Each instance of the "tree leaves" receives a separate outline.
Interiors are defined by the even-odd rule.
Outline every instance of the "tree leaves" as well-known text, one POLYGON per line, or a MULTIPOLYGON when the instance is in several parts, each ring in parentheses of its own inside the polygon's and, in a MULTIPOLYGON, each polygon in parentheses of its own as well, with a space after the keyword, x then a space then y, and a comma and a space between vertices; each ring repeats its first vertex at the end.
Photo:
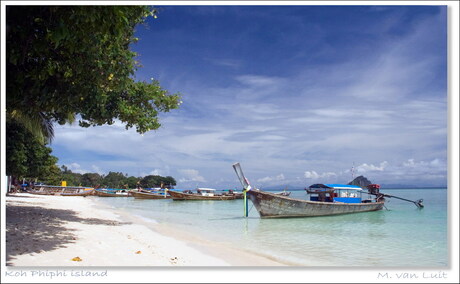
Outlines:
POLYGON ((17 135, 9 137, 7 143, 7 172, 16 175, 41 176, 46 169, 55 176, 59 170, 49 151, 46 155, 45 144, 50 143, 53 137, 53 124, 74 121, 78 114, 80 126, 87 127, 113 123, 116 119, 124 123, 127 129, 135 126, 137 132, 141 133, 160 128, 159 114, 179 107, 180 94, 171 94, 156 81, 148 82, 137 82, 132 78, 140 64, 136 60, 137 54, 129 49, 130 45, 138 40, 134 35, 134 28, 137 24, 144 23, 145 17, 156 15, 156 11, 146 6, 36 6, 8 5, 6 9, 6 71, 6 98, 7 120, 7 132, 17 135), (24 127, 37 139, 30 139, 44 148, 35 148, 23 138, 27 136, 24 127), (30 157, 39 157, 46 162, 48 166, 30 165, 30 157), (54 167, 48 165, 50 161, 54 161, 54 167))
POLYGON ((134 26, 143 22, 146 16, 155 15, 155 11, 145 6, 7 6, 7 112, 22 110, 24 114, 43 113, 52 121, 65 124, 69 113, 80 114, 79 126, 86 127, 113 123, 114 118, 124 122, 127 128, 135 127, 140 134, 160 127, 158 116, 160 112, 167 112, 178 107, 179 94, 170 94, 160 86, 158 82, 137 82, 132 78, 140 64, 135 60, 137 54, 128 47, 138 39, 134 37, 134 26))
POLYGON ((8 118, 6 125, 6 135, 8 138, 9 143, 6 143, 6 174, 18 177, 22 176, 29 177, 38 178, 42 180, 52 178, 58 171, 56 164, 58 160, 57 158, 51 155, 52 150, 41 143, 24 128, 23 124, 18 123, 14 120, 8 118))

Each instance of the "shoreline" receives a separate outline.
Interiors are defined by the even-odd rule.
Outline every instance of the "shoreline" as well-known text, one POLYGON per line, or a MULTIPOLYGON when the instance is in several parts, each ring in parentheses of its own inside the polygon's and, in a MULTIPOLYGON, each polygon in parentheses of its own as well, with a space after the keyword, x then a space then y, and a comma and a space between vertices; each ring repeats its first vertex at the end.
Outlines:
POLYGON ((284 263, 219 243, 210 242, 190 233, 180 231, 169 225, 148 222, 129 213, 107 207, 92 198, 64 196, 41 196, 24 193, 19 193, 6 196, 6 267, 43 266, 69 266, 147 267, 151 266, 160 267, 198 267, 209 266, 218 267, 259 266, 282 266, 289 265, 284 263))

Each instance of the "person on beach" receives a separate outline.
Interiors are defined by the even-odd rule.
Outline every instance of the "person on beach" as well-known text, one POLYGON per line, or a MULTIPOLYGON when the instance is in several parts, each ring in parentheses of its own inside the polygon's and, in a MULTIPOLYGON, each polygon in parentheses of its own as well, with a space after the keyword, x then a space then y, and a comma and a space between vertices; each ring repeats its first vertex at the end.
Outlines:
POLYGON ((16 177, 12 177, 12 184, 11 182, 12 187, 10 189, 10 193, 14 193, 18 192, 19 183, 16 177))

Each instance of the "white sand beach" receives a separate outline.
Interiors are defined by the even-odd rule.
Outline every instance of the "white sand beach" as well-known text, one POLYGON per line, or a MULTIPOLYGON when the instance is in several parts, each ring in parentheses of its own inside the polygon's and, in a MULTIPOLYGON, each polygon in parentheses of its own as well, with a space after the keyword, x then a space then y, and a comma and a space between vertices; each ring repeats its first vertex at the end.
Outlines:
POLYGON ((122 216, 98 203, 96 199, 92 197, 43 196, 22 193, 6 196, 6 266, 84 266, 105 267, 122 266, 127 267, 216 266, 279 266, 284 264, 259 256, 187 235, 180 235, 177 230, 164 224, 148 226, 134 216, 122 216))
MULTIPOLYGON (((5 247, 6 265, 2 272, 2 283, 162 283, 297 283, 336 281, 343 283, 373 282, 378 280, 381 270, 362 270, 344 269, 332 271, 321 269, 295 267, 261 256, 230 247, 223 243, 212 242, 201 237, 182 232, 167 224, 147 224, 141 218, 106 207, 91 197, 42 196, 23 193, 6 196, 6 243, 5 247)), ((446 282, 457 274, 450 272, 441 282, 446 282)))

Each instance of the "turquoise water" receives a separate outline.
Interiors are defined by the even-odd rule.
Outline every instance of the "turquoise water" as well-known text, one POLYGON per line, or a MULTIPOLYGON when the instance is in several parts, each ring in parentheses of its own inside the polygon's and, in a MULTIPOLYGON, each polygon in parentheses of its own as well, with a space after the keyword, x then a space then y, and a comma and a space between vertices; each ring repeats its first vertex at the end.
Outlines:
MULTIPOLYGON (((212 241, 223 242, 242 249, 277 259, 291 264, 310 266, 328 266, 347 267, 351 266, 386 267, 448 267, 448 250, 447 189, 394 189, 380 191, 388 194, 412 200, 423 198, 425 208, 419 209, 412 203, 392 198, 387 200, 386 209, 381 211, 335 216, 277 219, 261 219, 249 200, 249 218, 243 218, 243 200, 221 201, 184 201, 162 200, 142 200, 131 198, 97 198, 100 202, 132 214, 196 234, 212 241)), ((305 199, 307 195, 304 191, 292 191, 291 197, 305 199)))

